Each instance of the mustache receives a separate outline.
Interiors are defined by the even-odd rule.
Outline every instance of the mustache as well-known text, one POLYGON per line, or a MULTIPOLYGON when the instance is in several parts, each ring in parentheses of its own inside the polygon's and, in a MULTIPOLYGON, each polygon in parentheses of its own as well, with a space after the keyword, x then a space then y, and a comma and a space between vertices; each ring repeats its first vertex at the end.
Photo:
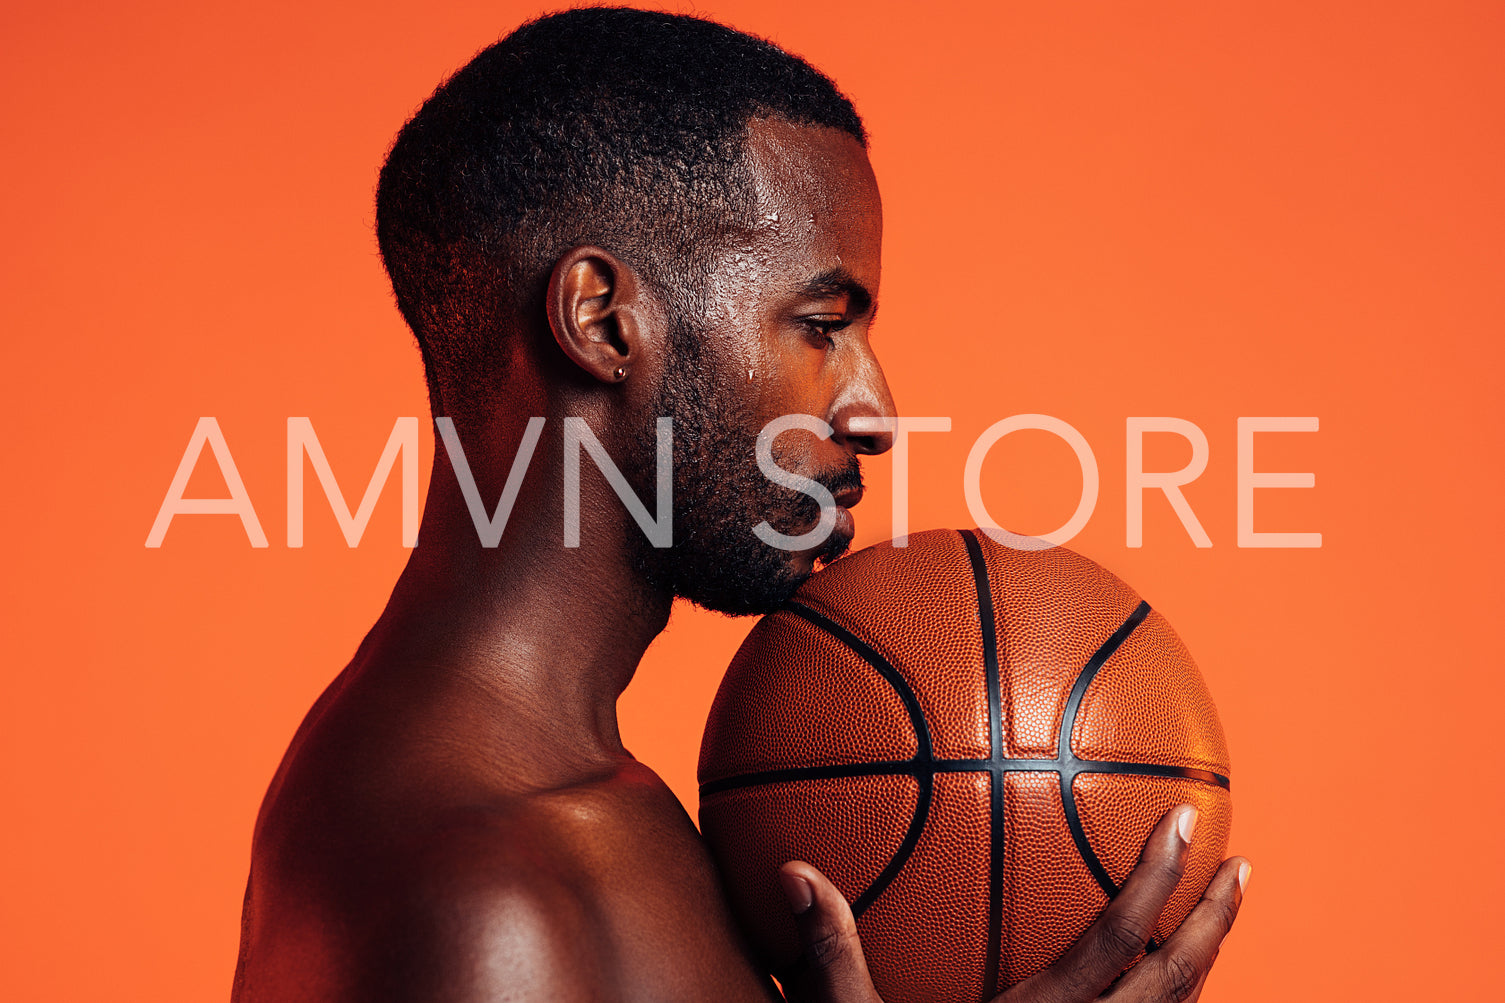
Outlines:
MULTIPOLYGON (((781 531, 794 533, 813 524, 821 518, 823 506, 810 494, 780 485, 770 484, 771 492, 768 496, 768 507, 764 513, 769 522, 781 531)), ((834 497, 853 489, 860 490, 864 487, 859 461, 854 455, 844 463, 821 471, 805 472, 804 476, 826 488, 834 497)), ((839 538, 834 534, 832 540, 839 538)))
MULTIPOLYGON (((813 478, 836 496, 851 490, 861 491, 864 487, 859 462, 854 455, 842 467, 813 478)), ((815 557, 816 567, 826 566, 841 557, 851 545, 852 539, 834 531, 826 540, 815 557)), ((806 497, 812 514, 811 519, 818 518, 821 513, 813 498, 806 497)))
POLYGON ((811 479, 819 483, 834 495, 853 490, 860 490, 864 487, 860 464, 856 457, 850 457, 847 463, 833 470, 812 475, 811 479))

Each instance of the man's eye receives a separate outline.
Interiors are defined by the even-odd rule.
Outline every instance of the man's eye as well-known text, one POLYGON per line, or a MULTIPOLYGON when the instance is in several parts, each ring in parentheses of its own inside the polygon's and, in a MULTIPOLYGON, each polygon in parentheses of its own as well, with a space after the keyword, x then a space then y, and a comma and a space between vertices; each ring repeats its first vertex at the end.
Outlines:
POLYGON ((833 342, 831 335, 849 326, 851 321, 843 319, 802 318, 801 322, 807 331, 811 333, 813 340, 817 341, 822 347, 829 347, 833 342))

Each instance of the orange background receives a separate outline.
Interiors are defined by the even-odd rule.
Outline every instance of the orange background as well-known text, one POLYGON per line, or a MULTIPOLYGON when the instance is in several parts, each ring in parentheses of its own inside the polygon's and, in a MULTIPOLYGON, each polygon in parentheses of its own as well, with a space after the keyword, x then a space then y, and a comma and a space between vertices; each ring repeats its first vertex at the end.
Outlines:
MULTIPOLYGON (((952 416, 955 431, 914 438, 912 527, 970 524, 960 481, 968 445, 994 420, 1025 411, 1062 417, 1089 438, 1102 469, 1102 495, 1088 529, 1071 544, 1124 576, 1175 623, 1209 677, 1234 751, 1235 847, 1256 863, 1247 904, 1203 998, 1212 1001, 1505 999, 1496 935, 1502 887, 1500 400, 1505 319, 1505 8, 1496 3, 973 3, 929 6, 751 0, 695 7, 809 56, 852 96, 869 124, 888 226, 878 346, 903 413, 952 416), (1124 419, 1163 414, 1194 420, 1209 436, 1211 465, 1185 493, 1216 545, 1196 550, 1159 493, 1145 496, 1145 546, 1124 546, 1124 419), (1315 489, 1259 491, 1257 529, 1322 532, 1321 550, 1239 550, 1235 525, 1236 418, 1317 415, 1320 433, 1259 436, 1259 470, 1315 472, 1315 489)), ((353 503, 398 415, 427 416, 418 356, 390 301, 371 230, 375 174, 391 136, 442 76, 537 10, 531 3, 278 3, 230 7, 183 2, 11 4, 3 16, 3 229, 4 690, 0 705, 0 996, 8 1000, 202 1000, 228 995, 253 816, 279 756, 308 704, 353 652, 404 562, 394 482, 357 549, 347 548, 311 475, 306 547, 285 547, 285 419, 309 415, 353 503), (180 516, 157 551, 142 545, 199 415, 217 415, 273 546, 254 551, 231 516, 180 516)), ((680 609, 621 703, 627 743, 694 808, 694 754, 719 671, 751 623, 680 609)), ((1065 521, 1077 496, 1075 463, 1062 443, 1033 432, 1000 443, 982 479, 995 518, 1019 531, 1044 532, 1065 521)), ((870 462, 859 544, 889 536, 890 465, 870 462)), ((1173 436, 1150 437, 1147 467, 1176 470, 1190 451, 1173 436)), ((222 495, 224 484, 205 457, 189 496, 222 495)))

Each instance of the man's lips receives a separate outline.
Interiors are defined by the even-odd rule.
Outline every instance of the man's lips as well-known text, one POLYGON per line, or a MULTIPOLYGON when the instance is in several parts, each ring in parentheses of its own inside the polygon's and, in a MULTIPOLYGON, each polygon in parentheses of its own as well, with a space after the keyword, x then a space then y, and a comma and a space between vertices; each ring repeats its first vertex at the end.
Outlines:
POLYGON ((835 504, 842 508, 849 509, 858 504, 863 496, 865 490, 860 486, 845 489, 834 495, 835 504))
POLYGON ((836 517, 833 532, 840 534, 849 540, 855 536, 855 520, 848 508, 839 505, 836 509, 836 517))
POLYGON ((855 534, 855 521, 850 511, 861 499, 863 495, 863 489, 859 486, 851 488, 847 488, 834 496, 836 504, 836 519, 833 531, 841 534, 850 540, 855 534))

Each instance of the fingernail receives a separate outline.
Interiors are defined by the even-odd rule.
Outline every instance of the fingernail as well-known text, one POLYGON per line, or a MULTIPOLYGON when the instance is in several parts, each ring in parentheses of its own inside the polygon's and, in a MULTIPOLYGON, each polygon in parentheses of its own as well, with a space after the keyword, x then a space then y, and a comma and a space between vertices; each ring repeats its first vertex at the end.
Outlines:
POLYGON ((1241 893, 1245 891, 1252 869, 1252 865, 1246 861, 1241 864, 1238 871, 1238 881, 1241 893))
POLYGON ((1198 819, 1198 811, 1192 807, 1188 807, 1181 815, 1177 822, 1177 830, 1182 841, 1189 845, 1198 819))
POLYGON ((799 876, 780 872, 779 877, 785 895, 792 909, 796 915, 802 914, 810 909, 813 904, 813 889, 809 882, 799 876))

